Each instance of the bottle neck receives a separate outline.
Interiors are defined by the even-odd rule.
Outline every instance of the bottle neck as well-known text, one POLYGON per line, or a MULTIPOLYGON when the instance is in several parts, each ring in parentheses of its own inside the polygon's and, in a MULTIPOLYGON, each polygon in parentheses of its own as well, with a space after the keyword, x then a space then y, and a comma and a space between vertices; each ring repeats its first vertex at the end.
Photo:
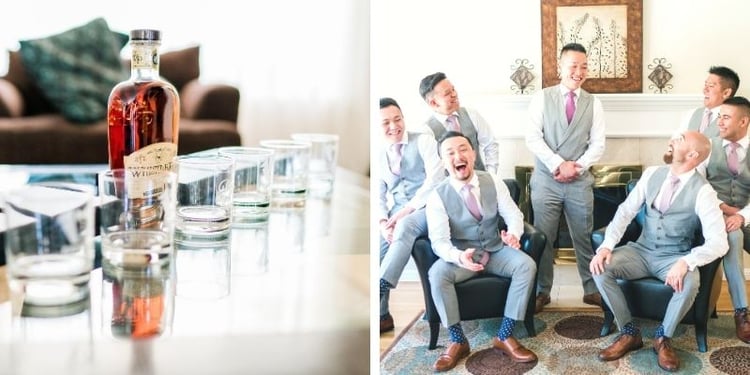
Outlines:
POLYGON ((159 57, 158 48, 160 44, 158 41, 131 41, 132 54, 131 63, 131 79, 140 80, 154 80, 159 78, 159 57))

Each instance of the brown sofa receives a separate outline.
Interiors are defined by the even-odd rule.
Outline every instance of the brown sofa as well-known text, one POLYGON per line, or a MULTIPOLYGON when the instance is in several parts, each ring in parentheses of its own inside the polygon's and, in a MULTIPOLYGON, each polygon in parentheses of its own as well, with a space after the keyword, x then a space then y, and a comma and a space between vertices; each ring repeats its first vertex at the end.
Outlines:
MULTIPOLYGON (((65 119, 45 97, 26 72, 19 51, 11 51, 9 57, 8 73, 0 79, 0 164, 104 164, 108 163, 107 148, 107 125, 104 119, 91 124, 75 124, 65 119)), ((237 127, 237 116, 239 104, 239 92, 237 88, 222 84, 208 84, 199 81, 199 46, 162 54, 160 64, 160 74, 177 88, 181 102, 178 153, 185 154, 216 147, 242 144, 237 127)), ((129 61, 123 61, 125 65, 129 68, 129 61)))

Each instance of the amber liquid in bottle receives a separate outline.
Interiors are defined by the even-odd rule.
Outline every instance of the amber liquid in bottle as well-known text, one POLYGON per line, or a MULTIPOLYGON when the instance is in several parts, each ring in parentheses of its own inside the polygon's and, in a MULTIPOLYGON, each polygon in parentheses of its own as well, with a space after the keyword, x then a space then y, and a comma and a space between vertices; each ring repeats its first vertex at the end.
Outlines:
POLYGON ((113 88, 108 101, 108 131, 109 163, 110 169, 124 168, 132 170, 139 170, 143 173, 152 173, 172 169, 172 159, 177 153, 177 147, 180 112, 180 105, 178 93, 172 85, 159 77, 158 71, 160 35, 157 30, 132 30, 130 44, 132 48, 131 73, 130 79, 120 83, 113 88))

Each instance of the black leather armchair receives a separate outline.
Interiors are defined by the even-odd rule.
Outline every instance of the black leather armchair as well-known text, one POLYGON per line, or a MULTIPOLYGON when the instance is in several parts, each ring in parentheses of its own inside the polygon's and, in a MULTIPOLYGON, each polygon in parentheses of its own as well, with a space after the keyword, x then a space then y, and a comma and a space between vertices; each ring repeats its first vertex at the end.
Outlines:
MULTIPOLYGON (((721 264, 721 258, 699 268, 700 278, 700 288, 693 305, 682 320, 682 324, 693 324, 695 328, 697 345, 700 352, 707 352, 707 325, 709 317, 714 314, 721 287, 721 272, 718 272, 721 264)), ((667 306, 673 294, 672 288, 656 278, 649 277, 635 280, 617 280, 624 293, 632 316, 661 321, 665 314, 667 306)), ((629 225, 625 234, 617 246, 623 245, 630 241, 636 241, 640 235, 644 218, 644 207, 629 225)), ((608 306, 604 303, 604 322, 601 332, 601 336, 609 335, 614 317, 608 306)), ((603 243, 606 227, 595 230, 592 234, 592 245, 595 250, 603 243)), ((694 241, 694 245, 702 244, 703 238, 698 232, 694 241)), ((633 180, 628 183, 627 192, 631 191, 637 181, 633 180)))
MULTIPOLYGON (((510 279, 493 275, 480 274, 468 280, 456 284, 461 320, 469 320, 498 317, 503 317, 510 279)), ((425 313, 423 318, 429 322, 430 330, 429 350, 436 348, 440 325, 440 318, 433 301, 428 274, 429 269, 438 258, 433 251, 428 238, 422 237, 415 242, 412 253, 421 280, 425 302, 425 313)), ((538 264, 546 243, 546 236, 528 223, 524 223, 524 233, 520 240, 522 249, 538 264)), ((529 336, 535 336, 536 332, 534 328, 533 319, 535 301, 536 279, 533 290, 529 299, 524 323, 529 336)), ((520 190, 515 179, 505 179, 504 181, 508 187, 512 197, 517 204, 520 190)), ((505 229, 505 223, 501 220, 500 229, 505 229)))

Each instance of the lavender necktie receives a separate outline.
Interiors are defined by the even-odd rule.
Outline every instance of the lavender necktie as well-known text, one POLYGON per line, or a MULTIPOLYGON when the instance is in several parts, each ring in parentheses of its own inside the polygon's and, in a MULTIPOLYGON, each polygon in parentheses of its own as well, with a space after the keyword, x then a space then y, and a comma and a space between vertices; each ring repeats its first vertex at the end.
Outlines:
POLYGON ((465 202, 469 211, 476 220, 482 220, 482 214, 477 202, 476 196, 472 193, 472 184, 466 184, 462 189, 464 197, 465 202))
POLYGON ((566 106, 565 105, 566 117, 569 125, 571 123, 574 116, 576 107, 575 104, 575 92, 573 91, 569 91, 567 95, 566 106))
POLYGON ((670 207, 672 199, 674 195, 678 188, 680 180, 678 176, 670 175, 670 183, 666 185, 666 187, 662 193, 660 202, 657 208, 662 214, 670 207))
POLYGON ((446 122, 449 126, 449 130, 453 131, 460 132, 460 126, 457 119, 457 115, 453 114, 447 117, 446 122))
POLYGON ((711 120, 711 112, 709 109, 705 109, 701 124, 699 130, 700 133, 704 133, 704 132, 708 126, 711 120))
POLYGON ((729 144, 730 149, 727 158, 727 165, 729 170, 732 174, 736 176, 739 171, 739 158, 737 153, 737 149, 740 145, 735 142, 729 144))
POLYGON ((393 144, 393 157, 391 161, 391 170, 394 175, 400 175, 401 167, 402 154, 402 150, 403 144, 401 143, 393 144))

